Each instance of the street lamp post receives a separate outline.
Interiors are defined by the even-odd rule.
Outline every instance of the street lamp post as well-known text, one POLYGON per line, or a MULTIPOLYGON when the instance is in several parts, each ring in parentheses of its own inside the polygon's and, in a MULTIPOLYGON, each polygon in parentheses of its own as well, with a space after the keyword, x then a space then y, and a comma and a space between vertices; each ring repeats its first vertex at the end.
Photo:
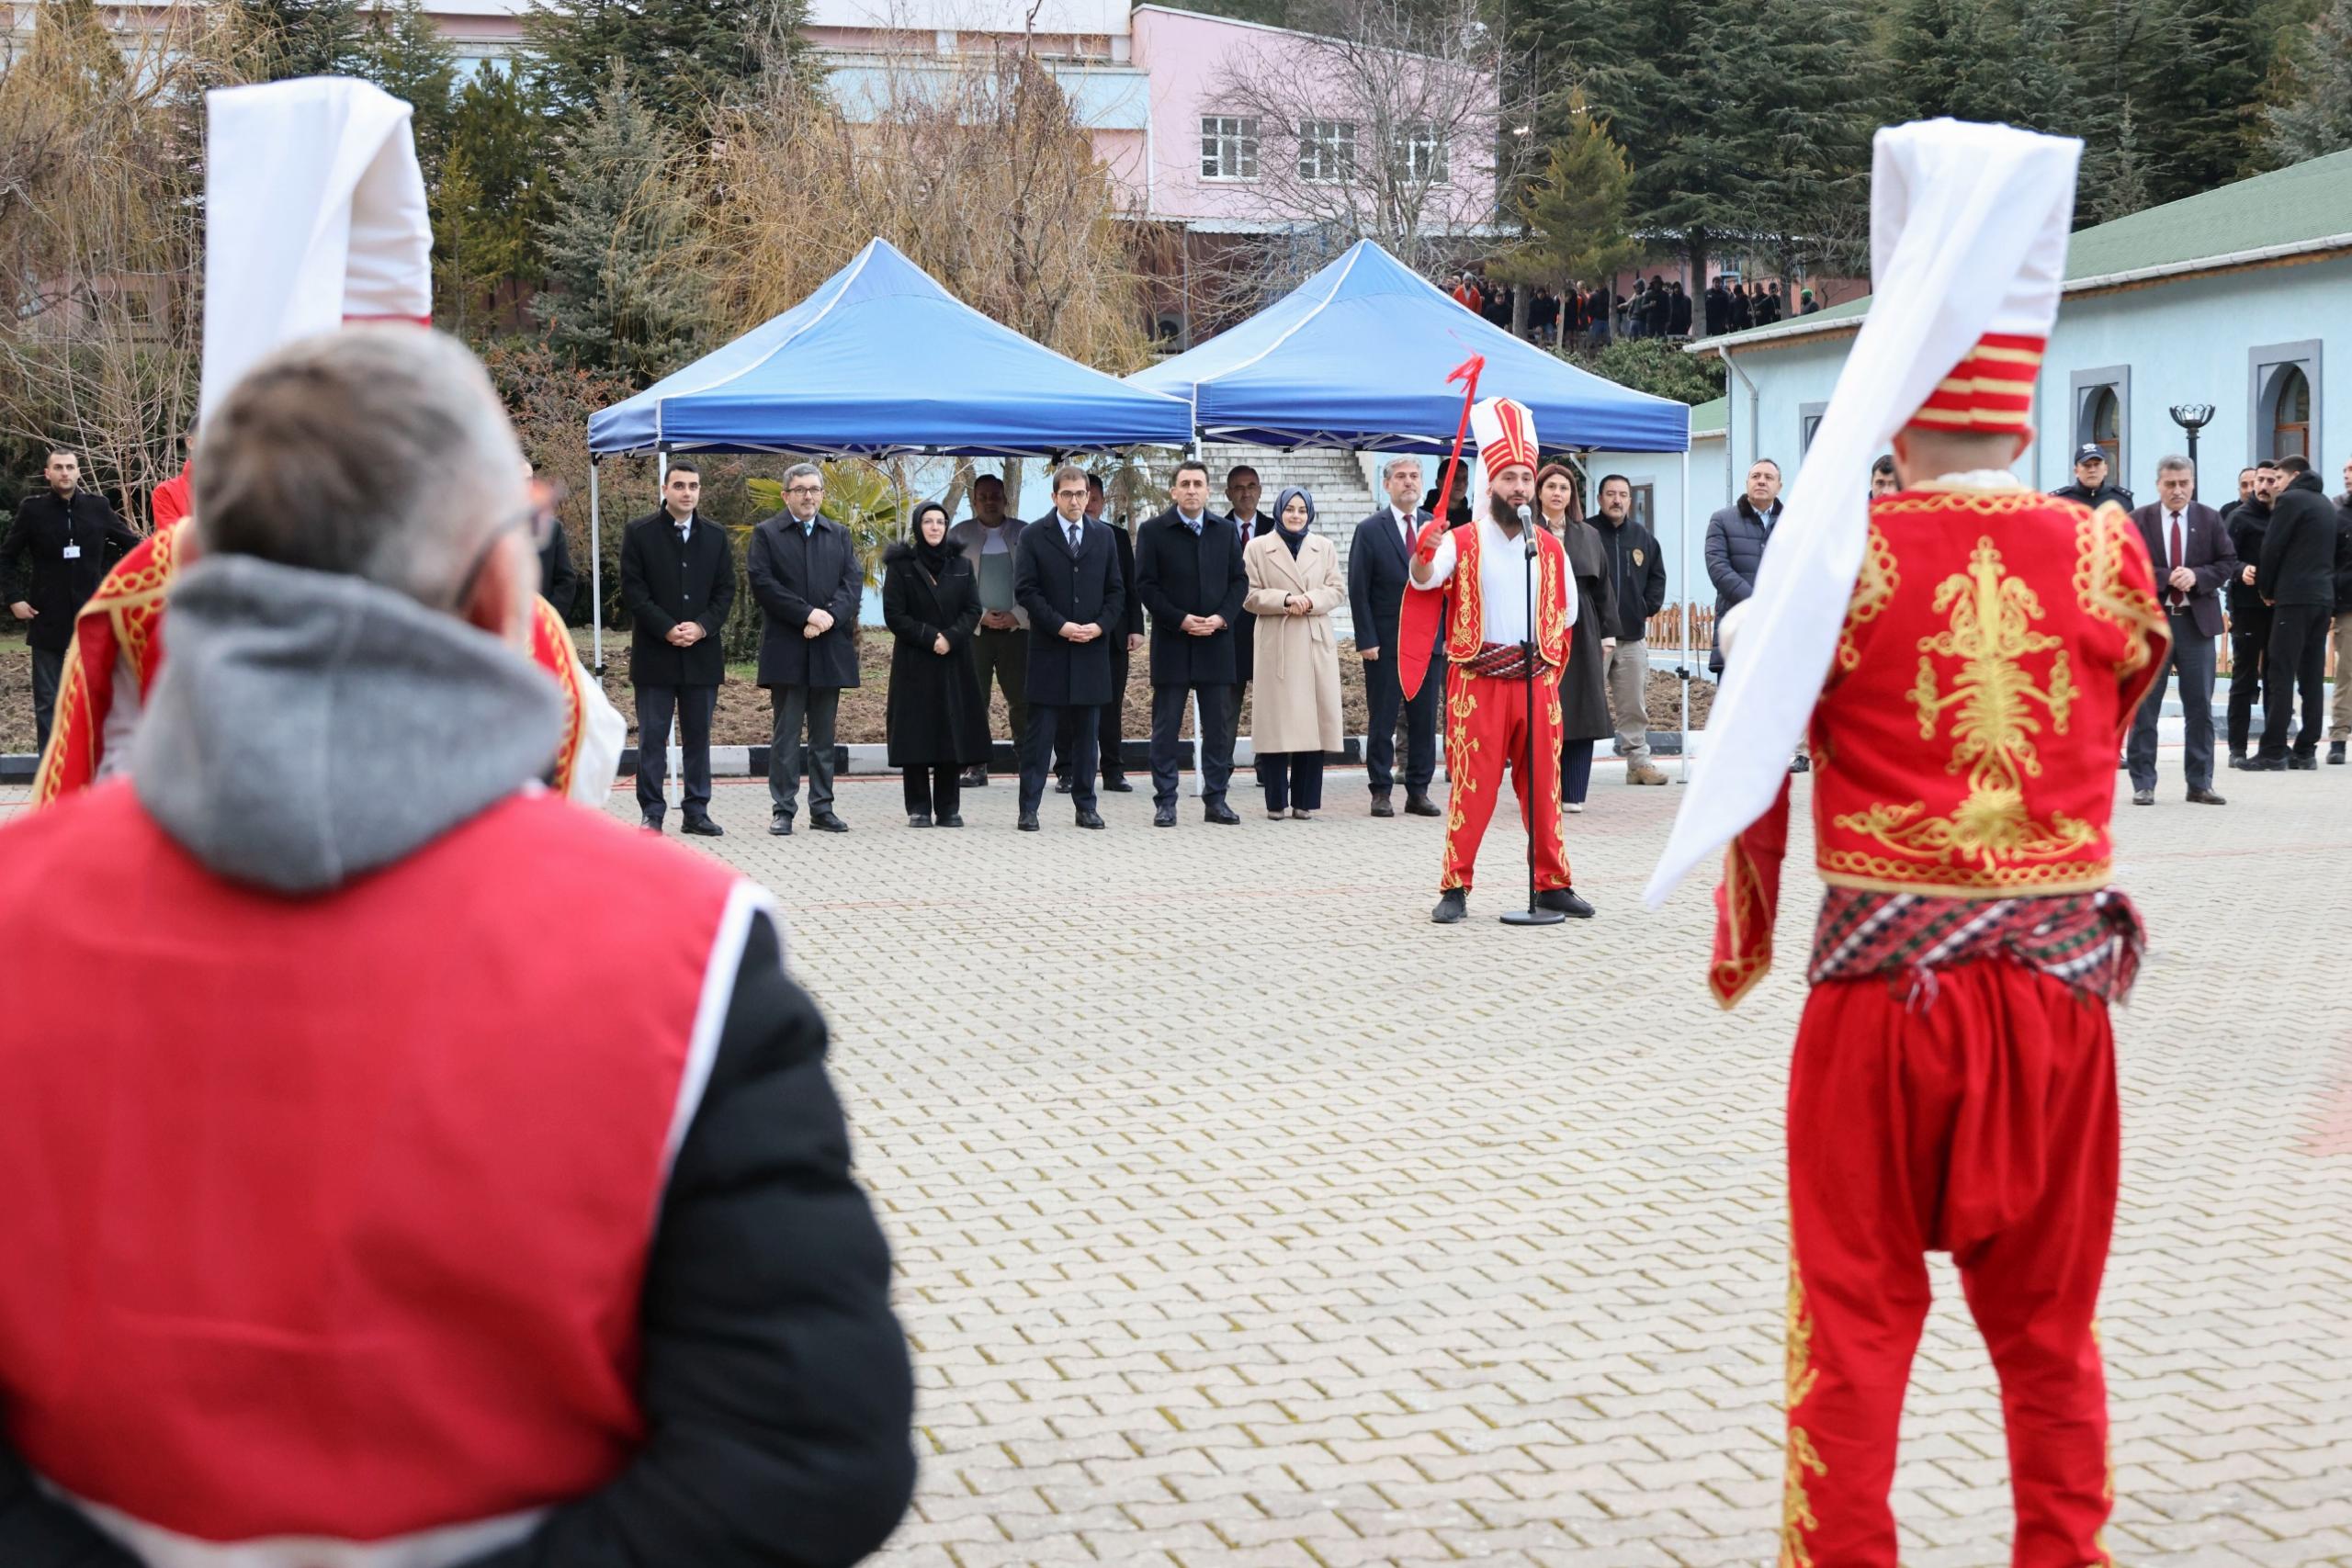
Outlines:
POLYGON ((2198 435, 2201 428, 2211 421, 2214 412, 2212 405, 2196 404, 2173 405, 2169 411, 2170 417, 2187 433, 2188 456, 2192 467, 2192 497, 2196 494, 2198 435))

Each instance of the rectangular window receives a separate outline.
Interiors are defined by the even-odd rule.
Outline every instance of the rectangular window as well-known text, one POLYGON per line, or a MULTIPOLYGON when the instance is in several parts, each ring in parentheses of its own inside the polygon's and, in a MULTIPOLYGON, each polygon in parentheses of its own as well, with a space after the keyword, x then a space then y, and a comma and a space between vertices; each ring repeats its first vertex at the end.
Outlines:
POLYGON ((1801 458, 1807 453, 1826 412, 1826 401, 1801 404, 1799 412, 1800 424, 1799 455, 1801 458))
POLYGON ((1201 173, 1204 179, 1249 180, 1258 178, 1259 120, 1255 117, 1204 116, 1201 120, 1202 137, 1201 173))
POLYGON ((2258 459, 2300 455, 2316 463, 2320 460, 2313 449, 2313 433, 2317 428, 2322 344, 2316 340, 2258 346, 2249 350, 2250 446, 2258 459))
POLYGON ((1630 520, 1655 533, 1653 523, 1655 484, 1631 485, 1631 503, 1628 513, 1630 520))
POLYGON ((1349 120, 1302 120, 1299 132, 1298 175, 1301 179, 1312 183, 1345 184, 1355 178, 1356 126, 1349 120))
POLYGON ((2080 370, 2069 376, 2073 410, 2071 443, 2062 460, 2064 466, 2061 486, 2074 482, 2074 453, 2085 445, 2097 445, 2105 452, 2109 464, 2109 483, 2128 490, 2131 373, 2128 365, 2080 370))
POLYGON ((1398 135, 1397 152, 1403 178, 1412 182, 1443 186, 1449 180, 1447 143, 1443 129, 1429 122, 1411 122, 1403 127, 1398 135))

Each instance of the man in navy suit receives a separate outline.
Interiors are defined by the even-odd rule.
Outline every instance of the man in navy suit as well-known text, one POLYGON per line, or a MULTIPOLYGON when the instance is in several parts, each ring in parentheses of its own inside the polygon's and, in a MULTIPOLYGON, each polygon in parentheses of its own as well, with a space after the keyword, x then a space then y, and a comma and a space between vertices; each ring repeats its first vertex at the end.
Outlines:
POLYGON ((701 479, 694 463, 673 458, 667 468, 662 509, 628 525, 620 552, 622 602, 632 620, 631 681, 635 688, 639 736, 637 791, 644 829, 659 832, 662 827, 667 741, 674 714, 683 755, 684 833, 718 837, 723 831, 708 816, 711 789, 709 731, 726 667, 718 637, 729 614, 735 591, 735 562, 725 531, 697 515, 701 479))
POLYGON ((2193 804, 2226 804, 2211 787, 2215 744, 2211 704, 2216 668, 2216 644, 2225 626, 2219 590, 2237 573, 2239 562, 2220 513, 2193 499, 2194 471, 2187 457, 2166 456, 2157 467, 2159 502, 2131 513, 2148 549, 2172 637, 2170 652, 2133 718, 2126 755, 2136 806, 2154 804, 2158 727, 2168 681, 2178 674, 2186 723, 2187 799, 2193 804))
POLYGON ((1427 795, 1434 776, 1442 680, 1426 680, 1410 703, 1403 698, 1396 647, 1413 540, 1431 514, 1414 504, 1423 481, 1420 460, 1408 455, 1390 457, 1381 472, 1390 504, 1359 523, 1351 549, 1349 595, 1358 654, 1363 660, 1370 717, 1366 753, 1374 817, 1393 817, 1395 733, 1401 709, 1407 728, 1407 813, 1432 817, 1442 814, 1427 795))
POLYGON ((1208 468, 1196 459, 1181 462, 1171 482, 1172 507, 1144 525, 1137 536, 1136 589, 1150 616, 1150 675, 1153 695, 1150 756, 1155 795, 1155 827, 1175 826, 1182 721, 1188 697, 1198 702, 1205 820, 1226 826, 1239 822, 1226 799, 1232 769, 1231 705, 1237 702, 1238 641, 1253 632, 1241 610, 1248 588, 1241 536, 1235 524, 1208 511, 1208 468))
POLYGON ((1066 465, 1053 475, 1054 513, 1026 527, 1014 551, 1015 600, 1029 615, 1026 730, 1022 744, 1018 828, 1035 832, 1052 758, 1058 751, 1071 769, 1077 826, 1091 829, 1105 826, 1096 809, 1099 708, 1114 699, 1109 638, 1120 631, 1126 591, 1110 526, 1087 518, 1088 478, 1081 468, 1066 465))

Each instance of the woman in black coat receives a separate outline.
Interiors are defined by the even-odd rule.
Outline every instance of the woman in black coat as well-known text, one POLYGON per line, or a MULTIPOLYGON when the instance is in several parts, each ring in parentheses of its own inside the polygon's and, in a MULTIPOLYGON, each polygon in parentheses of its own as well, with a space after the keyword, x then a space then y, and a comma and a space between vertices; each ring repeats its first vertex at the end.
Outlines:
POLYGON ((1578 595, 1578 613, 1572 632, 1569 659, 1559 682, 1562 719, 1562 796, 1569 813, 1581 813, 1587 797, 1596 741, 1614 734, 1606 690, 1606 647, 1614 645, 1610 632, 1616 623, 1613 576, 1609 568, 1606 546, 1594 527, 1582 520, 1572 474, 1566 467, 1547 464, 1538 477, 1537 505, 1542 523, 1562 539, 1578 595))
POLYGON ((980 614, 976 578, 960 542, 947 540, 947 512, 937 502, 926 502, 916 509, 913 537, 893 544, 885 554, 884 619, 894 639, 887 712, 888 761, 901 770, 910 827, 961 827, 959 774, 965 767, 986 762, 989 750, 987 712, 970 656, 970 641, 980 614))

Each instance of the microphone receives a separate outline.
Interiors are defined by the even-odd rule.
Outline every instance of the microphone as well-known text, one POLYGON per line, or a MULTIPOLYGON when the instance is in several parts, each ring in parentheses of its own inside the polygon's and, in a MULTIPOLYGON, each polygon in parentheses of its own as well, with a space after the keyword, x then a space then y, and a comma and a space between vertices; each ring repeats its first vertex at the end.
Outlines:
POLYGON ((1522 526, 1525 558, 1532 560, 1538 557, 1539 549, 1529 505, 1522 502, 1517 506, 1518 518, 1522 526))

